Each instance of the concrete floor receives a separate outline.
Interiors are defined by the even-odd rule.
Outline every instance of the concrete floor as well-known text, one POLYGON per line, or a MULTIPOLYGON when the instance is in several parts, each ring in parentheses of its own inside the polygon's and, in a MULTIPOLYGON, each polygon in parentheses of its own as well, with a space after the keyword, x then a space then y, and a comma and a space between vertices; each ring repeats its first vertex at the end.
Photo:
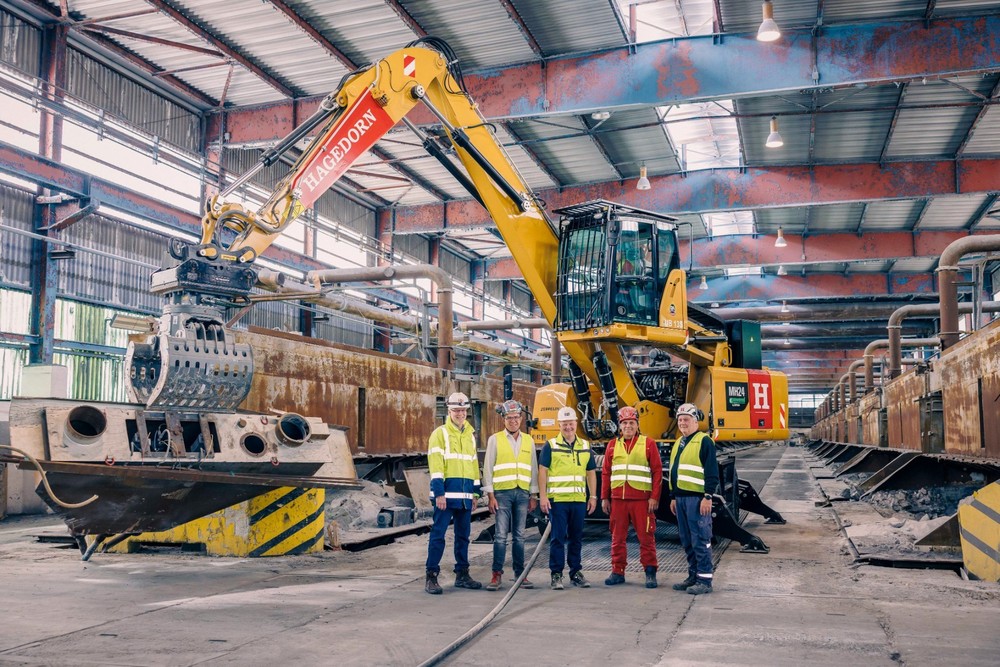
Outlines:
MULTIPOLYGON (((772 448, 740 455, 739 470, 747 479, 773 469, 761 496, 788 519, 787 526, 768 526, 753 518, 746 524, 771 546, 770 555, 745 555, 732 548, 723 555, 713 595, 695 598, 663 586, 650 592, 636 582, 609 589, 600 584, 606 572, 588 573, 596 586, 555 592, 544 587, 520 592, 486 631, 445 662, 457 665, 562 664, 681 665, 996 665, 1000 647, 1000 587, 995 583, 962 581, 954 572, 855 567, 831 509, 815 507, 820 491, 808 468, 807 449, 772 448)), ((427 536, 416 536, 362 553, 330 552, 315 556, 256 560, 218 559, 170 552, 151 555, 96 555, 91 563, 80 563, 78 551, 35 543, 33 536, 58 523, 51 516, 0 523, 0 665, 269 665, 274 664, 417 665, 476 623, 499 601, 501 594, 452 589, 450 574, 442 577, 447 593, 437 598, 422 593, 422 567, 427 536)), ((472 545, 474 575, 488 578, 490 546, 472 545)), ((536 583, 548 579, 545 571, 537 571, 536 583)))

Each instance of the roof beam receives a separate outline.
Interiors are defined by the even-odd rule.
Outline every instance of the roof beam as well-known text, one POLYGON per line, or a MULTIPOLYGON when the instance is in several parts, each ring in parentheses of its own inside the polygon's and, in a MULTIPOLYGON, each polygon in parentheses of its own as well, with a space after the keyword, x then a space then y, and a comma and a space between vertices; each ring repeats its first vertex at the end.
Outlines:
POLYGON ((350 70, 355 70, 359 66, 324 36, 313 26, 303 18, 283 0, 268 0, 271 5, 294 25, 305 33, 326 52, 333 56, 350 70))
MULTIPOLYGON (((487 119, 495 120, 553 115, 579 115, 599 110, 628 109, 852 85, 860 83, 874 84, 1000 71, 1000 15, 935 20, 928 29, 920 20, 828 26, 815 36, 815 52, 810 29, 787 30, 779 43, 759 43, 753 34, 726 36, 722 45, 712 35, 640 44, 581 56, 558 58, 465 75, 468 90, 487 119), (812 78, 814 66, 820 77, 818 85, 812 78), (858 45, 874 45, 859 50, 858 45)), ((267 115, 286 122, 255 128, 255 132, 232 140, 249 142, 276 139, 291 131, 290 103, 267 105, 267 115)), ((429 112, 416 109, 411 119, 418 124, 435 122, 429 112)), ((242 125, 238 112, 232 113, 231 129, 242 125)), ((315 108, 324 96, 309 97, 309 106, 315 108)), ((385 0, 398 13, 406 13, 394 0, 385 0)))
POLYGON ((420 38, 428 36, 426 32, 423 28, 409 12, 396 0, 385 0, 386 5, 393 10, 404 24, 408 27, 420 38))
POLYGON ((177 9, 162 0, 144 0, 150 5, 184 27, 190 32, 242 66, 286 97, 291 98, 297 97, 295 92, 252 61, 240 51, 228 45, 177 9))
MULTIPOLYGON (((815 205, 886 200, 923 199, 941 195, 991 193, 997 190, 996 173, 1000 173, 1000 159, 962 160, 894 162, 881 167, 873 163, 833 165, 716 169, 650 177, 651 189, 639 192, 632 183, 612 182, 536 192, 547 203, 549 210, 595 199, 604 199, 647 210, 683 214, 785 207, 810 207, 815 205)), ((402 233, 423 233, 440 231, 440 207, 401 208, 397 215, 397 232, 402 233)), ((495 226, 485 210, 474 199, 447 203, 450 225, 471 228, 489 228, 495 226)))
POLYGON ((762 301, 781 299, 801 299, 844 296, 878 296, 927 293, 935 291, 936 286, 933 274, 894 274, 890 276, 881 273, 827 274, 812 273, 805 276, 774 276, 718 278, 708 281, 709 290, 698 290, 699 280, 690 279, 687 288, 690 299, 705 303, 719 302, 762 301))
MULTIPOLYGON (((956 151, 955 156, 957 160, 963 156, 967 147, 980 123, 990 108, 991 104, 984 104, 979 110, 976 116, 956 151)), ((1000 78, 998 80, 988 97, 989 102, 995 100, 1000 92, 1000 78)))
POLYGON ((523 36, 536 56, 540 59, 544 58, 544 53, 529 29, 510 0, 498 0, 507 12, 509 16, 523 36))

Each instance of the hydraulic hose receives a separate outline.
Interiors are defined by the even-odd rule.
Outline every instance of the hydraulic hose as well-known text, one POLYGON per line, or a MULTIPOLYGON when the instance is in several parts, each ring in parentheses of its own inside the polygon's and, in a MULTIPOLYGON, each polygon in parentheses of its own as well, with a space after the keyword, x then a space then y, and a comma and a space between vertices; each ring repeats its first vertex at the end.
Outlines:
POLYGON ((430 667, 437 664, 482 632, 486 627, 503 609, 519 589, 522 582, 527 576, 538 558, 544 545, 547 541, 551 530, 551 521, 546 527, 529 561, 519 577, 515 580, 510 589, 501 601, 478 623, 460 637, 423 663, 418 667, 430 667))
POLYGON ((592 419, 592 411, 589 388, 586 378, 581 368, 571 359, 569 365, 570 376, 574 391, 577 397, 577 407, 585 424, 592 419))
POLYGON ((50 498, 58 505, 64 508, 71 509, 75 509, 85 506, 98 499, 98 495, 92 495, 89 499, 76 503, 67 503, 58 498, 52 490, 48 482, 46 473, 39 462, 33 456, 22 450, 6 445, 0 445, 0 449, 8 450, 29 460, 39 473, 44 487, 50 498))
MULTIPOLYGON (((619 399, 612 371, 606 355, 603 351, 599 351, 594 354, 593 362, 598 375, 598 379, 605 405, 611 420, 615 426, 618 424, 618 417, 619 399)), ((612 430, 608 437, 614 436, 616 431, 612 430)))

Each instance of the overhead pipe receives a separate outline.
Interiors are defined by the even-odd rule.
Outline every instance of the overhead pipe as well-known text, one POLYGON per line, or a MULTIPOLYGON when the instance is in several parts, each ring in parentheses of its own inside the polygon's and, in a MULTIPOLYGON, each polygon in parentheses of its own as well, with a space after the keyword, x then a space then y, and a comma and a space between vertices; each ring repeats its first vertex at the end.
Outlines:
MULTIPOLYGON (((865 374, 865 393, 873 389, 874 385, 873 368, 874 352, 879 349, 888 348, 889 343, 889 339, 880 339, 871 342, 866 347, 864 352, 865 374)), ((905 339, 901 341, 901 347, 921 347, 940 346, 941 342, 939 338, 918 338, 914 339, 905 339)))
POLYGON ((397 265, 311 271, 306 276, 306 281, 313 283, 318 290, 324 283, 355 282, 381 282, 399 279, 413 279, 422 278, 431 280, 437 286, 438 302, 438 317, 439 323, 437 364, 438 368, 448 370, 453 369, 454 357, 452 348, 453 342, 453 283, 451 278, 444 270, 437 266, 422 264, 420 265, 397 265))
MULTIPOLYGON (((987 236, 967 236, 950 243, 941 255, 937 270, 939 300, 941 317, 940 334, 942 351, 956 344, 959 340, 958 315, 959 317, 957 275, 959 268, 958 263, 963 256, 976 252, 1000 250, 1000 235, 991 235, 987 236)), ((979 295, 975 295, 978 302, 979 295)))
MULTIPOLYGON (((522 329, 542 329, 551 330, 548 320, 541 318, 526 318, 522 319, 494 320, 471 321, 459 322, 458 331, 484 331, 522 329)), ((556 336, 551 336, 550 364, 549 364, 553 382, 558 382, 562 374, 561 357, 561 346, 556 336)))
MULTIPOLYGON (((911 304, 899 308, 889 317, 888 324, 889 356, 890 360, 888 376, 891 379, 899 376, 901 371, 901 348, 900 344, 902 324, 903 320, 913 315, 940 315, 942 304, 911 304)), ((988 301, 981 304, 981 312, 1000 312, 1000 301, 988 301)), ((958 313, 964 314, 974 312, 974 303, 962 303, 957 306, 958 313)))
POLYGON ((290 281, 285 274, 264 269, 258 272, 258 287, 274 293, 293 295, 295 299, 313 303, 334 310, 354 315, 411 332, 420 332, 420 319, 405 314, 382 309, 355 298, 340 294, 328 294, 297 281, 290 281))

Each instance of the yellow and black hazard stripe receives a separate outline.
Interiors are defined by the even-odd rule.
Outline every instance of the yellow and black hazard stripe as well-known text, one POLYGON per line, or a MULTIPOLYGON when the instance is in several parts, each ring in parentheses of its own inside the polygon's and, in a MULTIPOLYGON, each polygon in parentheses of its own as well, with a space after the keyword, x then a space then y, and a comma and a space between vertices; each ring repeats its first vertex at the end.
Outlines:
POLYGON ((964 563, 969 573, 979 579, 990 581, 1000 581, 1000 482, 994 482, 974 494, 970 501, 960 506, 958 514, 964 563))
POLYGON ((321 550, 323 545, 325 492, 321 489, 310 489, 283 487, 250 500, 248 509, 250 538, 248 557, 292 555, 321 550))

